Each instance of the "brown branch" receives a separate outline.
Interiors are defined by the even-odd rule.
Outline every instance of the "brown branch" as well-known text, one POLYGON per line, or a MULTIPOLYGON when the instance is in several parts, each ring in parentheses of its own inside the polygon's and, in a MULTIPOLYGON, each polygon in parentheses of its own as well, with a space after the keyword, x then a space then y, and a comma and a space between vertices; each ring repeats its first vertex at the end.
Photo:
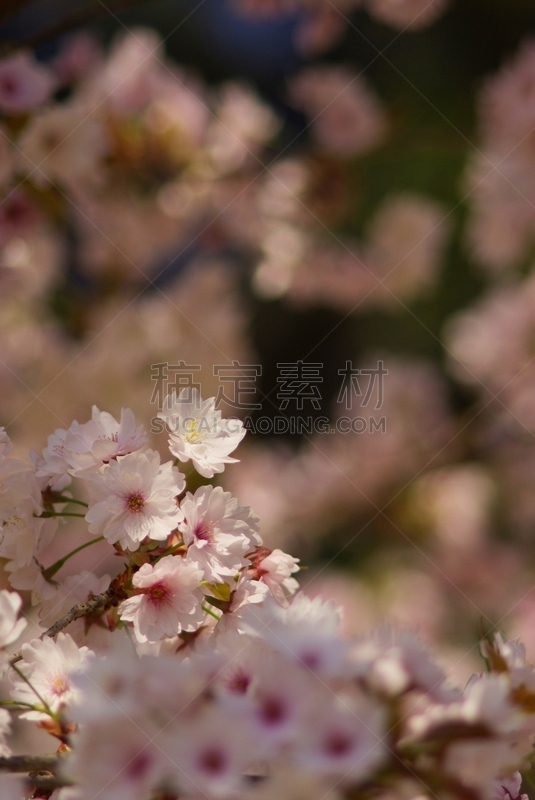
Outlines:
MULTIPOLYGON (((63 756, 56 754, 49 754, 45 755, 15 755, 7 757, 0 757, 0 773, 27 773, 26 782, 29 789, 49 790, 51 794, 54 789, 72 785, 71 781, 58 775, 63 756)), ((33 797, 44 796, 40 794, 33 797)))
POLYGON ((60 758, 57 754, 50 754, 48 755, 14 755, 6 757, 0 757, 0 772, 22 773, 37 772, 41 771, 54 772, 59 768, 60 758))
MULTIPOLYGON (((32 788, 44 790, 49 790, 51 794, 55 789, 73 785, 72 781, 56 776, 51 773, 41 772, 43 773, 33 773, 27 776, 27 784, 32 788)), ((34 795, 34 797, 41 797, 45 796, 40 794, 38 795, 34 795)), ((51 795, 47 794, 48 798, 51 795)))
MULTIPOLYGON (((39 637, 41 639, 46 636, 52 638, 74 621, 88 614, 100 611, 104 611, 113 606, 117 605, 121 598, 118 595, 116 589, 113 584, 104 592, 90 598, 85 602, 77 604, 64 616, 57 621, 39 637)), ((10 657, 9 662, 11 666, 17 663, 23 658, 21 651, 17 651, 10 657)))

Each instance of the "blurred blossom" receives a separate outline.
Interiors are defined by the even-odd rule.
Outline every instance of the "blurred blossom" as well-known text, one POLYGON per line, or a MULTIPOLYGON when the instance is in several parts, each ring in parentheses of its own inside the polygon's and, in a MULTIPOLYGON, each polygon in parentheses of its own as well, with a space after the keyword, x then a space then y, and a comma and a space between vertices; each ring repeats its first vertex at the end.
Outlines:
POLYGON ((342 67, 318 67, 308 68, 290 81, 289 94, 291 103, 305 113, 310 120, 312 132, 320 147, 333 154, 344 155, 362 153, 381 145, 386 131, 386 116, 379 102, 361 77, 342 67))
POLYGON ((350 416, 368 419, 373 415, 386 417, 386 433, 374 432, 369 424, 362 433, 339 433, 317 434, 294 456, 280 454, 278 459, 266 454, 261 458, 245 452, 240 464, 235 466, 228 478, 233 491, 254 507, 254 500, 261 501, 262 491, 276 499, 263 520, 262 534, 270 546, 295 547, 296 538, 303 548, 310 547, 314 537, 320 536, 337 524, 364 510, 374 513, 384 494, 407 479, 438 455, 444 457, 452 432, 452 421, 444 403, 443 388, 440 378, 428 364, 388 359, 388 381, 384 404, 379 414, 370 407, 358 407, 351 409, 350 416))
POLYGON ((533 399, 535 388, 535 363, 533 359, 533 345, 535 294, 535 278, 529 277, 524 280, 511 282, 490 292, 472 307, 449 320, 446 330, 446 339, 450 353, 451 370, 463 381, 473 386, 491 404, 495 416, 493 424, 501 424, 502 428, 529 432, 535 428, 533 399))
POLYGON ((120 116, 126 116, 140 111, 145 108, 158 88, 158 81, 165 68, 163 64, 163 47, 161 38, 156 31, 146 28, 136 28, 126 33, 121 33, 115 38, 107 58, 97 71, 86 75, 87 84, 81 88, 82 95, 91 98, 93 102, 106 101, 113 112, 120 116))
POLYGON ((482 464, 463 464, 429 472, 415 482, 410 489, 411 496, 414 506, 411 513, 419 520, 421 525, 429 527, 432 535, 436 537, 440 546, 459 552, 463 550, 468 552, 476 550, 491 533, 491 521, 496 492, 496 487, 489 473, 482 464))
POLYGON ((20 51, 12 55, 0 60, 0 109, 3 113, 12 114, 23 114, 44 105, 55 89, 55 79, 49 68, 38 62, 33 55, 26 51, 20 51))
POLYGON ((102 49, 96 38, 90 33, 86 31, 81 31, 65 38, 60 42, 58 54, 53 59, 51 64, 60 86, 70 86, 79 82, 91 71, 97 69, 103 58, 102 49))
MULTIPOLYGON (((56 716, 29 701, 27 711, 74 746, 70 770, 83 789, 54 791, 53 800, 84 800, 101 790, 102 800, 154 796, 335 800, 351 796, 391 766, 384 740, 409 743, 402 754, 426 752, 417 767, 482 800, 525 800, 517 775, 534 733, 535 675, 515 643, 488 639, 485 652, 500 668, 452 692, 447 676, 463 682, 476 670, 475 633, 503 626, 535 651, 532 561, 535 518, 535 279, 531 264, 535 230, 535 42, 527 42, 479 91, 479 152, 469 154, 456 202, 467 191, 464 237, 475 260, 487 269, 479 285, 461 272, 450 208, 433 198, 447 195, 440 172, 416 162, 405 176, 405 146, 427 129, 388 100, 388 85, 367 83, 355 66, 311 62, 264 94, 242 79, 213 85, 167 57, 161 35, 147 27, 119 33, 106 48, 84 31, 62 41, 47 65, 24 50, 0 59, 0 425, 0 548, 14 593, 2 591, 4 644, 10 648, 24 628, 22 675, 34 675, 56 716), (291 439, 245 434, 250 418, 225 395, 215 367, 235 362, 269 370, 281 358, 311 358, 338 364, 349 352, 363 369, 383 361, 388 371, 380 404, 367 403, 365 376, 351 403, 324 381, 326 430, 291 439), (180 362, 193 366, 194 403, 169 386, 170 440, 159 424, 165 390, 156 400, 155 369, 180 362), (74 607, 110 591, 114 602, 84 615, 57 638, 33 638, 74 607), (218 427, 215 444, 199 430, 203 418, 218 427), (220 413, 240 416, 230 437, 220 413), (30 600, 40 603, 39 613, 24 619, 30 600), (335 425, 346 420, 360 430, 345 433, 335 425), (433 646, 438 667, 416 636, 433 646), (344 341, 329 338, 345 324, 344 341), (178 474, 176 455, 189 461, 178 474)), ((282 15, 295 25, 295 47, 309 59, 339 41, 356 9, 399 31, 417 31, 441 17, 447 0, 225 0, 260 19, 282 15)), ((427 800, 405 773, 391 788, 376 787, 380 800, 427 800)), ((10 717, 0 709, 0 754, 9 754, 10 717)), ((20 675, 14 679, 17 699, 32 697, 20 675)))
POLYGON ((498 273, 519 265, 533 243, 535 232, 534 196, 535 174, 535 150, 533 144, 533 129, 535 125, 535 42, 527 41, 519 49, 514 57, 506 63, 498 73, 487 80, 481 91, 479 102, 480 128, 482 141, 476 154, 469 163, 465 183, 472 209, 467 232, 468 241, 477 260, 493 272, 498 273))
POLYGON ((18 157, 20 168, 25 174, 30 175, 37 185, 45 187, 48 182, 58 183, 60 188, 74 188, 77 181, 93 183, 102 176, 101 161, 107 150, 103 129, 98 119, 93 116, 90 109, 81 105, 72 104, 54 107, 41 111, 30 123, 23 133, 18 143, 19 152, 18 157))
POLYGON ((397 29, 406 30, 417 30, 427 27, 439 18, 447 6, 447 0, 337 0, 333 2, 329 0, 227 0, 233 3, 240 13, 262 18, 285 17, 298 15, 298 22, 295 33, 295 46, 299 53, 309 58, 316 56, 332 48, 342 37, 346 26, 351 24, 351 16, 354 10, 364 7, 372 17, 382 23, 397 29))
POLYGON ((352 310, 362 304, 368 307, 398 307, 400 302, 409 302, 436 285, 447 234, 443 208, 416 195, 405 194, 386 198, 369 224, 363 242, 345 242, 320 243, 313 246, 295 266, 288 290, 289 298, 303 304, 327 304, 343 311, 352 310))
POLYGON ((447 5, 447 0, 366 0, 370 15, 379 21, 392 27, 404 30, 416 30, 426 27, 435 21, 444 11, 447 5))
POLYGON ((270 140, 277 132, 279 123, 274 113, 254 95, 249 88, 230 83, 222 87, 218 104, 216 118, 208 134, 208 152, 217 172, 225 173, 241 167, 246 160, 251 160, 253 164, 257 156, 258 146, 270 140))

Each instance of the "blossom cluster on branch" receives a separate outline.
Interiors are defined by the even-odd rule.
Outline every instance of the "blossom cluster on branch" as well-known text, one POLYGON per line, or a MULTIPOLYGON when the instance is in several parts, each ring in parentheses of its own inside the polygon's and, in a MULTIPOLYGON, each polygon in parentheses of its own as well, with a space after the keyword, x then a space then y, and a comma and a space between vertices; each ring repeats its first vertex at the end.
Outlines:
POLYGON ((186 389, 166 397, 161 415, 167 426, 172 460, 163 463, 128 408, 118 420, 94 407, 91 420, 54 431, 41 455, 32 452, 30 462, 13 457, 8 436, 0 430, 0 551, 14 589, 31 589, 42 623, 38 625, 21 615, 23 600, 17 592, 0 591, 0 639, 3 671, 9 680, 0 703, 0 771, 27 774, 0 778, 3 799, 48 797, 60 800, 169 800, 173 798, 291 798, 304 796, 339 798, 455 798, 459 800, 517 800, 520 794, 520 769, 529 769, 535 732, 535 672, 520 644, 495 635, 481 645, 488 670, 472 678, 463 692, 453 687, 413 632, 384 626, 365 638, 349 639, 340 633, 341 611, 333 602, 309 598, 297 589, 298 558, 263 546, 255 514, 222 488, 208 483, 188 492, 194 473, 182 474, 178 465, 191 461, 198 474, 209 478, 222 471, 245 433, 241 422, 216 412, 213 399, 204 402, 197 392, 186 389), (44 729, 56 742, 56 754, 13 756, 9 745, 13 717, 44 729), (61 579, 61 569, 78 552, 102 541, 116 557, 112 575, 86 571, 61 579), (88 526, 81 543, 62 529, 70 516, 85 520, 88 526), (61 557, 48 564, 47 549, 54 538, 63 540, 61 557), (22 634, 26 641, 13 652, 22 634))

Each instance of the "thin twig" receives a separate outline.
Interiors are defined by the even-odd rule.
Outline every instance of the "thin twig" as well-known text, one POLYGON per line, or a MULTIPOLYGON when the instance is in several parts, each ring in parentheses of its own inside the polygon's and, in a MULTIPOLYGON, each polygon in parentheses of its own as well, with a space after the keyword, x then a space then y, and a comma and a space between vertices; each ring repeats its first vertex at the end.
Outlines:
POLYGON ((67 779, 56 776, 51 773, 41 774, 32 773, 28 775, 27 782, 31 788, 35 788, 49 790, 53 790, 55 789, 73 785, 73 783, 67 779))
MULTIPOLYGON (((52 638, 74 621, 88 614, 98 611, 103 611, 117 604, 119 599, 113 586, 111 586, 104 592, 90 598, 86 601, 75 605, 65 616, 61 618, 39 637, 41 639, 46 636, 52 638)), ((9 662, 12 667, 23 658, 21 651, 17 651, 10 657, 9 662)))

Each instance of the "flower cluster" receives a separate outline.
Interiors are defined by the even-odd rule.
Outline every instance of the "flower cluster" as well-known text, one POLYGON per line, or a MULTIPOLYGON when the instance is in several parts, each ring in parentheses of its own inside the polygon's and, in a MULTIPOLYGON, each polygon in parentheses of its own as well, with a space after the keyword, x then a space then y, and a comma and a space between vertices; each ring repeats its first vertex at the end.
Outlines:
MULTIPOLYGON (((278 549, 266 549, 258 533, 258 518, 220 486, 206 485, 187 492, 187 480, 172 461, 162 463, 129 410, 123 410, 120 421, 94 407, 91 421, 54 432, 43 452, 29 464, 11 457, 9 437, 1 430, 2 507, 19 509, 16 529, 4 514, 1 535, 12 583, 18 587, 20 569, 32 567, 34 596, 45 630, 18 618, 23 600, 16 592, 0 591, 0 646, 5 654, 25 632, 27 638, 18 651, 2 658, 13 689, 0 708, 0 742, 4 768, 28 772, 28 777, 0 784, 4 798, 53 797, 59 800, 143 800, 197 797, 269 800, 311 793, 313 797, 343 798, 365 790, 380 798, 394 796, 501 798, 520 796, 520 770, 528 766, 535 734, 535 672, 521 645, 497 635, 482 645, 489 672, 474 676, 463 692, 454 688, 413 632, 383 626, 372 635, 351 640, 340 633, 341 610, 332 602, 297 591, 298 560, 278 549), (58 754, 50 756, 10 756, 11 714, 38 725, 60 741, 58 754), (86 520, 89 534, 96 534, 49 565, 41 525, 52 520, 62 525, 73 516, 86 520), (62 580, 58 574, 71 557, 99 541, 117 558, 112 576, 86 571, 62 580), (88 502, 79 499, 86 487, 88 502)), ((201 475, 222 470, 244 433, 240 421, 222 418, 213 403, 185 389, 164 402, 170 449, 182 462, 191 459, 201 475)))

